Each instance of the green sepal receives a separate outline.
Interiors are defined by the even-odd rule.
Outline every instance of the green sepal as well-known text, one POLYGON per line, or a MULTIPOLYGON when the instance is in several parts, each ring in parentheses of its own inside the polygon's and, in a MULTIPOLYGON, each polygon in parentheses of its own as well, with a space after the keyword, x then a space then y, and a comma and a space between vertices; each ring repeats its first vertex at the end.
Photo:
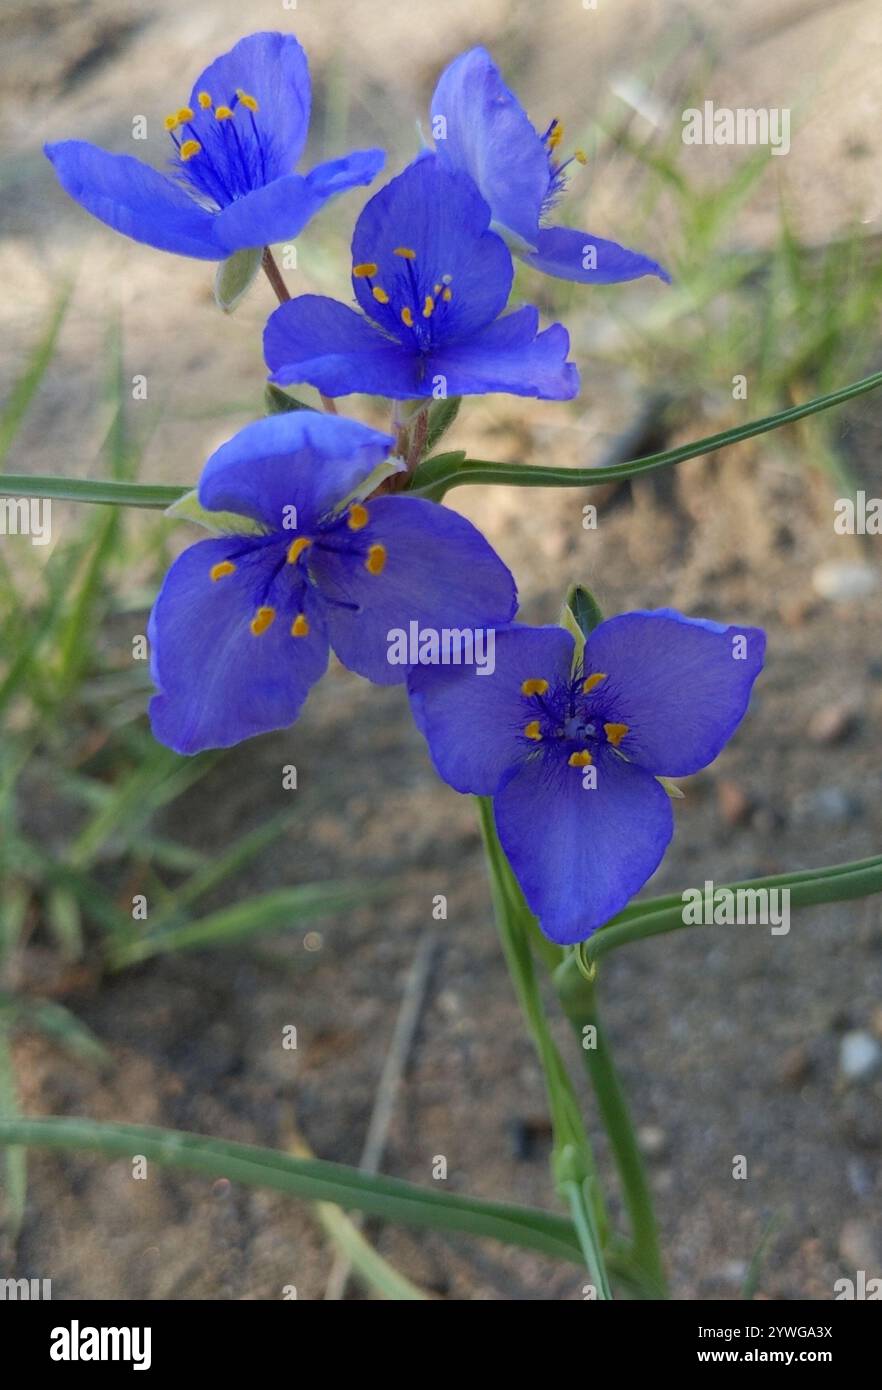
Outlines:
POLYGON ((429 453, 436 445, 454 422, 459 412, 462 397, 454 396, 436 401, 429 409, 427 434, 425 444, 425 452, 429 453))
POLYGON ((165 514, 174 520, 189 522, 200 526, 214 534, 261 535, 266 528, 252 518, 233 513, 209 510, 203 507, 199 501, 197 492, 194 488, 165 509, 165 514))
POLYGON ((593 594, 582 585, 576 584, 569 588, 561 613, 560 625, 573 636, 575 644, 573 660, 573 672, 581 666, 587 636, 603 621, 603 614, 593 594))
POLYGON ((314 409, 315 408, 288 394, 269 381, 265 386, 264 395, 265 410, 268 415, 314 409))
POLYGON ((260 269, 262 254, 262 248, 247 248, 236 252, 219 264, 215 275, 214 292, 216 303, 226 313, 233 312, 254 281, 260 269))

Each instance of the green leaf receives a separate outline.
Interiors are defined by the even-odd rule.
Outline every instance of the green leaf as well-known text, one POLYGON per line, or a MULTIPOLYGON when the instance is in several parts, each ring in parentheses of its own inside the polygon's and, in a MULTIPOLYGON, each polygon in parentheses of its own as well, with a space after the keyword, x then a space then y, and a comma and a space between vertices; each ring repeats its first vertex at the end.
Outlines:
POLYGON ((310 410, 314 408, 287 393, 269 381, 264 387, 264 401, 266 413, 271 414, 287 413, 304 410, 310 410))
POLYGON ((0 475, 2 479, 2 496, 47 497, 54 500, 163 510, 192 489, 192 485, 162 485, 140 484, 110 480, 86 480, 44 475, 0 475))
MULTIPOLYGON (((882 386, 882 372, 877 372, 841 389, 777 413, 664 452, 605 467, 575 469, 468 459, 462 450, 428 458, 414 473, 412 492, 440 501, 451 486, 485 483, 535 487, 584 487, 612 482, 657 471, 695 457, 699 457, 840 405, 882 386)), ((132 484, 112 481, 88 481, 41 475, 4 475, 2 481, 4 496, 44 497, 79 502, 164 509, 191 489, 185 486, 132 484)))
POLYGON ((459 412, 462 398, 455 396, 436 401, 430 408, 428 418, 428 425, 425 446, 426 454, 433 449, 447 430, 452 426, 459 412))
POLYGON ((219 264, 215 276, 214 289, 215 299, 219 307, 226 313, 231 313, 238 305, 256 278, 261 268, 262 248, 247 248, 237 252, 219 264))
POLYGON ((839 405, 882 386, 882 372, 876 372, 848 386, 804 403, 673 449, 607 467, 574 469, 570 468, 477 460, 450 454, 427 461, 425 476, 419 468, 414 475, 414 490, 439 501, 451 487, 467 484, 499 484, 533 487, 584 487, 608 483, 653 472, 693 458, 708 454, 839 405))
MULTIPOLYGON (((3 1212, 7 1229, 13 1241, 18 1237, 24 1217, 27 1191, 27 1155, 25 1146, 10 1145, 7 1150, 3 1167, 3 1212)), ((19 1116, 16 1081, 6 1020, 0 1020, 0 1127, 5 1122, 15 1123, 19 1116)))
POLYGON ((189 1170, 210 1178, 222 1177, 254 1187, 263 1187, 310 1200, 328 1202, 344 1209, 355 1209, 380 1218, 422 1228, 490 1238, 578 1264, 582 1257, 578 1238, 572 1224, 563 1217, 538 1210, 466 1197, 456 1193, 423 1188, 399 1179, 362 1173, 358 1169, 317 1159, 299 1158, 274 1150, 182 1132, 135 1125, 105 1124, 80 1118, 56 1117, 37 1119, 12 1117, 0 1118, 0 1145, 98 1152, 109 1158, 130 1159, 133 1153, 142 1154, 150 1161, 189 1170))
POLYGON ((440 500, 450 485, 448 479, 467 463, 465 451, 459 450, 441 454, 423 460, 417 467, 412 477, 410 490, 433 500, 440 500), (436 489, 440 484, 440 492, 436 494, 436 489))
MULTIPOLYGON (((717 886, 719 888, 755 890, 789 889, 791 907, 806 907, 832 902, 849 901, 882 892, 882 855, 813 870, 798 871, 717 886)), ((662 898, 632 904, 581 946, 583 960, 590 964, 618 947, 653 936, 704 924, 683 923, 683 894, 671 894, 662 898)), ((568 974, 576 969, 575 956, 571 954, 560 969, 568 974)))
POLYGON ((260 524, 252 518, 246 517, 230 512, 210 511, 199 503, 197 489, 192 489, 176 500, 166 510, 166 515, 177 521, 190 522, 218 535, 259 535, 263 529, 260 524))

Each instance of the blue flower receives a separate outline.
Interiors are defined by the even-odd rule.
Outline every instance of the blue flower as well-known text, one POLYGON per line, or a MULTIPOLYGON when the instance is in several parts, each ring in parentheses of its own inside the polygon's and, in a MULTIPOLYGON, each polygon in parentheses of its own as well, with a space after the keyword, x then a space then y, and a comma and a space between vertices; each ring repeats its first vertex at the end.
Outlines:
POLYGON ((382 150, 365 150, 316 166, 306 177, 292 172, 306 145, 312 90, 306 56, 294 36, 268 32, 247 36, 209 66, 194 84, 188 104, 166 117, 164 125, 174 146, 171 177, 130 156, 111 154, 87 142, 68 140, 44 147, 65 190, 90 213, 119 232, 156 248, 207 260, 221 260, 244 248, 256 248, 296 236, 328 198, 353 186, 370 182, 384 163, 382 150))
POLYGON ((477 628, 509 623, 517 607, 512 575, 469 521, 436 503, 399 495, 354 501, 375 483, 371 475, 388 454, 393 439, 355 421, 304 411, 267 417, 245 427, 208 459, 198 487, 198 502, 209 512, 225 513, 218 525, 235 523, 235 533, 199 542, 182 553, 168 572, 150 617, 151 671, 159 692, 149 706, 155 736, 182 754, 227 745, 294 722, 310 688, 325 671, 331 646, 345 666, 379 684, 403 682, 407 668, 389 664, 389 634, 416 622, 420 628, 477 628))
POLYGON ((668 272, 648 257, 585 231, 542 225, 565 191, 572 162, 586 162, 581 150, 564 159, 561 153, 563 127, 557 119, 540 136, 485 48, 477 47, 458 56, 441 75, 431 102, 430 113, 438 157, 447 169, 468 171, 491 208, 494 225, 525 262, 552 276, 584 283, 625 282, 651 273, 668 282, 668 272))
POLYGON ((368 202, 357 223, 352 243, 354 292, 363 314, 337 301, 309 294, 285 303, 270 316, 264 335, 264 354, 274 382, 284 384, 308 382, 330 397, 361 391, 397 399, 496 392, 570 400, 578 391, 578 370, 566 360, 570 338, 559 323, 539 334, 537 310, 527 306, 501 318, 514 278, 511 257, 502 240, 489 229, 490 211, 467 174, 445 172, 429 154, 421 156, 368 202))
POLYGON ((578 669, 573 671, 574 638, 562 628, 513 626, 495 636, 495 672, 478 679, 465 667, 414 668, 408 678, 412 707, 439 774, 459 792, 493 796, 497 833, 530 906, 548 937, 564 945, 583 940, 617 913, 656 870, 674 831, 671 801, 658 778, 690 775, 713 761, 746 712, 752 685, 762 666, 766 637, 760 629, 722 626, 663 610, 625 614, 603 622, 589 635, 578 669))

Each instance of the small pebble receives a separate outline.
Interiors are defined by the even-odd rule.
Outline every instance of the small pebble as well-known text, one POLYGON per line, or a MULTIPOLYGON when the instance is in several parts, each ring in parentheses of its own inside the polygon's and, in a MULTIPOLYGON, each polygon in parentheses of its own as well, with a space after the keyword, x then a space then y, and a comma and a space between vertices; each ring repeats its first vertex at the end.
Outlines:
POLYGON ((824 706, 816 711, 809 720, 807 728, 809 738, 815 743, 821 745, 833 745, 843 742, 854 731, 857 721, 857 708, 852 704, 844 702, 836 704, 824 706))
POLYGON ((753 804, 748 794, 740 784, 728 779, 721 779, 717 784, 717 798, 720 812, 725 823, 733 827, 744 825, 750 820, 753 808, 753 804))
POLYGON ((871 1080, 882 1066, 882 1045, 869 1033, 862 1031, 850 1031, 843 1036, 840 1042, 840 1072, 847 1082, 858 1084, 871 1080))
POLYGON ((868 565, 854 562, 844 562, 828 561, 816 567, 812 575, 812 582, 816 591, 821 597, 834 602, 850 601, 866 597, 875 592, 879 584, 877 572, 868 565))

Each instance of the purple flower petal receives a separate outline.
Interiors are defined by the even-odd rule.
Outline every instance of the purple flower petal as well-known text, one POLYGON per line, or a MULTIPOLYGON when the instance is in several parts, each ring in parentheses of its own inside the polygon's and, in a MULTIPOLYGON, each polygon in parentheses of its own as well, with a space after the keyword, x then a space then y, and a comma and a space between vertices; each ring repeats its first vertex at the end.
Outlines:
POLYGON ((761 629, 721 625, 688 618, 671 610, 623 614, 603 622, 588 636, 585 652, 586 673, 604 673, 607 679, 597 688, 607 719, 628 727, 618 746, 625 757, 655 774, 677 777, 692 774, 712 762, 732 735, 746 712, 754 681, 762 668, 766 638, 761 629))
POLYGON ((534 239, 537 252, 521 256, 525 263, 551 276, 581 283, 605 284, 629 281, 647 275, 654 275, 669 283, 671 277, 659 264, 642 254, 589 233, 562 227, 542 228, 534 239))
POLYGON ((474 666, 419 666, 412 669, 407 682, 414 719, 426 739, 438 774, 459 792, 488 796, 496 792, 511 770, 536 750, 523 733, 528 720, 521 688, 524 681, 542 677, 551 683, 568 678, 573 652, 573 637, 557 626, 536 628, 515 626, 495 631, 495 668, 490 675, 478 674, 474 666))
POLYGON ((419 361, 413 353, 387 338, 357 312, 325 296, 304 295, 283 304, 270 316, 264 331, 264 354, 272 382, 282 385, 308 383, 327 395, 335 397, 360 392, 402 399, 424 395, 419 361))
POLYGON ((428 357, 427 378, 431 384, 442 377, 449 396, 478 393, 496 392, 558 400, 572 399, 579 391, 580 378, 577 367, 566 360, 569 349, 569 335, 562 325, 555 324, 539 334, 537 310, 527 305, 489 325, 469 338, 442 346, 428 357))
POLYGON ((408 346, 468 336, 497 317, 508 301, 513 275, 511 257, 502 240, 489 230, 490 210, 467 174, 446 171, 432 155, 422 155, 369 200, 357 221, 352 243, 353 266, 376 265, 376 274, 353 276, 353 286, 358 302, 367 315, 408 346), (409 313, 415 329, 407 328, 401 315, 409 313), (428 317, 423 315, 430 302, 434 305, 428 317))
MULTIPOLYGON (((308 63, 302 47, 292 35, 275 32, 259 32, 241 39, 230 51, 214 60, 199 76, 193 86, 189 104, 200 122, 196 129, 197 135, 204 140, 213 131, 220 150, 225 150, 229 135, 209 112, 200 119, 199 93, 207 92, 215 108, 219 105, 234 107, 237 94, 240 89, 256 100, 259 109, 254 113, 254 122, 238 120, 237 134, 249 161, 257 152, 258 141, 263 163, 263 184, 291 173, 299 161, 306 143, 311 106, 311 84, 308 63)), ((211 151, 214 143, 206 141, 206 148, 211 151)))
POLYGON ((251 631, 251 623, 262 602, 272 570, 259 549, 260 543, 233 537, 199 542, 182 553, 169 570, 153 608, 148 628, 153 678, 160 690, 149 706, 154 737, 182 754, 192 754, 207 748, 228 747, 256 734, 288 726, 295 720, 311 687, 327 667, 328 647, 321 606, 306 585, 296 610, 304 612, 309 622, 309 635, 295 638, 290 632, 294 611, 279 611, 274 622, 258 636, 251 631), (236 570, 214 581, 211 576, 213 566, 235 555, 236 570))
POLYGON ((298 411, 265 417, 246 426, 211 455, 201 477, 198 490, 200 504, 210 510, 229 511, 252 518, 274 531, 306 530, 344 498, 386 457, 393 443, 392 438, 353 420, 311 411, 298 411), (296 527, 292 525, 291 506, 296 508, 296 527))
POLYGON ((110 227, 139 242, 164 250, 201 259, 222 260, 228 254, 215 239, 215 215, 197 204, 185 190, 171 179, 132 156, 109 153, 87 142, 70 140, 46 145, 45 150, 65 191, 86 210, 110 227))
POLYGON ((545 934, 562 945, 582 941, 622 909, 658 867, 674 830, 670 798, 649 772, 625 762, 610 750, 596 765, 597 786, 585 787, 582 768, 572 767, 541 749, 511 777, 493 799, 499 838, 532 911, 538 918, 545 934))
POLYGON ((348 532, 340 549, 325 549, 324 540, 309 551, 309 571, 327 605, 328 634, 334 651, 346 666, 380 685, 404 682, 408 668, 389 662, 390 641, 393 630, 408 630, 410 622, 432 630, 494 627, 508 624, 518 606, 513 576, 471 522, 447 508, 420 498, 397 496, 367 502, 368 523, 356 533, 348 532), (367 564, 374 546, 383 550, 381 572, 371 572, 367 564), (355 533, 359 549, 353 551, 351 542, 355 533))
POLYGON ((513 93, 505 84, 495 63, 484 48, 477 47, 457 57, 441 75, 431 102, 430 111, 437 156, 447 169, 467 171, 490 206, 493 220, 533 245, 549 183, 549 168, 546 147, 513 93), (436 125, 440 116, 445 126, 436 125))

